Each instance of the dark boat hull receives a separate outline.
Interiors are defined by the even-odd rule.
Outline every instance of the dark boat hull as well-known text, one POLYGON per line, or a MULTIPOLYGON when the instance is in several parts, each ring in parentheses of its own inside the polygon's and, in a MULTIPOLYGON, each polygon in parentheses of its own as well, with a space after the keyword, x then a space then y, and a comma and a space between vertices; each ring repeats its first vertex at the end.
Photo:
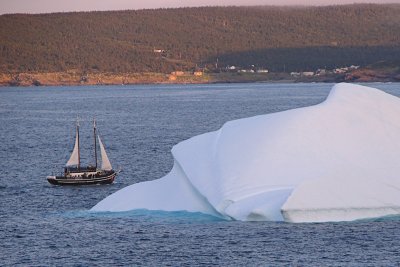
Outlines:
POLYGON ((88 185, 105 184, 109 184, 113 183, 117 173, 113 171, 104 175, 96 176, 98 177, 89 178, 73 177, 55 176, 51 176, 47 177, 48 182, 53 185, 68 185, 72 186, 83 185, 88 185))

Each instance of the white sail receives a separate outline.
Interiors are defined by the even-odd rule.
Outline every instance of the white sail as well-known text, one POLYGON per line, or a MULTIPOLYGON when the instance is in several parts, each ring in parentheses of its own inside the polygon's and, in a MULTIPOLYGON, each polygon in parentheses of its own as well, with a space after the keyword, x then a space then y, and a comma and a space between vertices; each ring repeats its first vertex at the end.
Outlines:
POLYGON ((102 170, 112 170, 112 167, 106 152, 103 144, 100 138, 100 136, 98 136, 99 146, 100 144, 101 158, 102 162, 101 167, 102 170))
POLYGON ((66 166, 70 166, 79 165, 80 163, 79 146, 79 131, 77 127, 76 138, 74 148, 69 160, 68 161, 66 164, 66 166))

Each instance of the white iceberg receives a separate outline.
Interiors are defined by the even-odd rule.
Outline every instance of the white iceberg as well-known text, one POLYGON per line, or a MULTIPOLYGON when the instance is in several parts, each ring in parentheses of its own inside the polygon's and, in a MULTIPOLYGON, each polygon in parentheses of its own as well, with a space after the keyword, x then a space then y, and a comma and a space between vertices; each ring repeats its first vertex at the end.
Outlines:
POLYGON ((400 99, 376 89, 357 85, 337 84, 331 91, 326 101, 318 105, 227 122, 221 129, 185 140, 173 147, 174 166, 170 173, 161 179, 131 185, 109 196, 93 207, 91 211, 127 211, 137 209, 176 211, 182 210, 205 213, 229 219, 242 220, 264 220, 298 222, 344 221, 400 214, 400 99))

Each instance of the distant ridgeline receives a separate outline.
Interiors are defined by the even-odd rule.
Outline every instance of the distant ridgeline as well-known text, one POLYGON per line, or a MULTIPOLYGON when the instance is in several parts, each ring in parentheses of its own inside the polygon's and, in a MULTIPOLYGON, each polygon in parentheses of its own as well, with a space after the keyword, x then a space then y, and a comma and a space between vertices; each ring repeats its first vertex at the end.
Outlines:
POLYGON ((318 7, 212 7, 124 11, 60 13, 33 15, 16 14, 0 16, 0 73, 37 72, 60 72, 67 71, 123 73, 144 72, 169 73, 173 71, 192 71, 198 68, 207 68, 210 72, 224 70, 229 66, 235 66, 239 68, 264 68, 274 72, 295 72, 355 65, 365 66, 376 62, 388 60, 400 61, 400 4, 377 5, 373 4, 318 7))

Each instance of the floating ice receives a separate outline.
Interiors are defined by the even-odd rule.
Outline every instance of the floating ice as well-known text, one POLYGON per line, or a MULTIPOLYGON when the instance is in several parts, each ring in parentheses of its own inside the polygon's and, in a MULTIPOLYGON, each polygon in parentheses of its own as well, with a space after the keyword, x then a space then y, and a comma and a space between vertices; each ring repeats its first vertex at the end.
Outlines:
POLYGON ((318 105, 227 122, 220 130, 197 136, 182 142, 173 147, 174 166, 170 173, 161 179, 131 185, 109 196, 92 208, 93 211, 125 211, 137 209, 176 211, 181 210, 201 212, 229 219, 244 220, 263 220, 301 222, 344 221, 400 214, 400 99, 376 89, 357 85, 339 84, 334 86, 326 101, 318 105))

